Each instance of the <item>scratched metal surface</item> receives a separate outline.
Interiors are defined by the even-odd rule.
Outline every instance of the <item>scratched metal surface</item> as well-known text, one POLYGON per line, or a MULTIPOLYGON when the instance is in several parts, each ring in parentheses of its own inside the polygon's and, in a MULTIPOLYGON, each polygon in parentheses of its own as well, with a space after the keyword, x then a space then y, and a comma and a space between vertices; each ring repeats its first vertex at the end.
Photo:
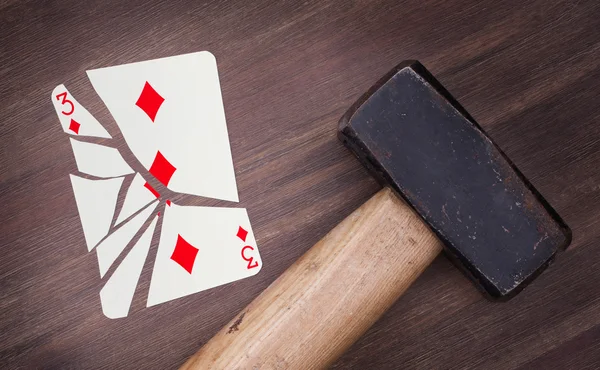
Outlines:
POLYGON ((477 286, 491 298, 506 300, 519 292, 554 260, 556 253, 565 249, 571 240, 571 231, 547 202, 481 129, 473 119, 423 65, 415 61, 406 61, 393 68, 353 105, 340 121, 340 138, 382 184, 389 186, 412 206, 444 243, 446 253, 477 286))

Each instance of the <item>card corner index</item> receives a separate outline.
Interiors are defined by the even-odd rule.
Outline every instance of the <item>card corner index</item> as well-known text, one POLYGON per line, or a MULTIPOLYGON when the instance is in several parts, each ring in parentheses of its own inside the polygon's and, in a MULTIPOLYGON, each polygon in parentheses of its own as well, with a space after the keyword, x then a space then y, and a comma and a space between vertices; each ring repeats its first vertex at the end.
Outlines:
POLYGON ((69 91, 63 83, 55 87, 52 92, 51 98, 54 108, 64 132, 71 135, 78 136, 87 136, 111 139, 113 138, 104 127, 69 91))

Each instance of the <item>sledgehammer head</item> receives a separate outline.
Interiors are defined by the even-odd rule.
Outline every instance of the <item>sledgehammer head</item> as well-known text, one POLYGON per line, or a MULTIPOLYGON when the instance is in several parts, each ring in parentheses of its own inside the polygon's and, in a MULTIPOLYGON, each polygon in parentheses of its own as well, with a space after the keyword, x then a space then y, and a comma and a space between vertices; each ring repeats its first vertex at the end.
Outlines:
POLYGON ((354 105, 340 121, 339 137, 383 184, 389 186, 413 208, 445 244, 445 253, 478 285, 493 298, 510 298, 547 267, 558 251, 567 247, 571 240, 571 231, 558 215, 464 109, 419 62, 409 61, 400 64, 385 76, 354 105))

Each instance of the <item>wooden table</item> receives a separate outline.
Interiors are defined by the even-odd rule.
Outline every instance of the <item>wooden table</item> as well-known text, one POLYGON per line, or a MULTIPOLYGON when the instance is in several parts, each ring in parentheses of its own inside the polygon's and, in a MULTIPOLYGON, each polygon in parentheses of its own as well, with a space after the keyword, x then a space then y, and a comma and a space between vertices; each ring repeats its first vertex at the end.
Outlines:
MULTIPOLYGON (((600 364, 600 151, 600 2, 593 0, 569 1, 319 1, 66 1, 0 0, 0 195, 0 367, 61 369, 176 368, 331 228, 379 189, 369 174, 336 139, 336 121, 355 99, 398 61, 419 58, 460 101, 572 227, 574 237, 572 248, 520 295, 505 304, 487 302, 445 257, 439 257, 403 298, 332 367, 338 369, 381 369, 385 368, 582 369, 600 364), (152 264, 145 265, 129 317, 112 321, 102 315, 98 293, 105 281, 99 278, 96 256, 87 252, 68 175, 77 171, 70 146, 53 110, 49 93, 61 82, 105 125, 128 162, 135 161, 107 110, 95 94, 84 72, 88 69, 209 49, 217 57, 241 204, 248 209, 265 267, 254 277, 145 309, 152 264)), ((219 204, 209 200, 192 200, 199 205, 219 204)), ((154 239, 149 260, 153 260, 158 241, 154 239)))

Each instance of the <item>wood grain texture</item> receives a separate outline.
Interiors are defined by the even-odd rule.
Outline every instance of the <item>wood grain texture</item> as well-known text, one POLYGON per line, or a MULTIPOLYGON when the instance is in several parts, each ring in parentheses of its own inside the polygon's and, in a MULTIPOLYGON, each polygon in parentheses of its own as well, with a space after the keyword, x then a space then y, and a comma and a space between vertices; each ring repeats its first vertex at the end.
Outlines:
MULTIPOLYGON (((8 0, 0 3, 0 203, 3 207, 0 219, 0 367, 60 369, 177 368, 325 234, 380 188, 336 138, 336 122, 348 107, 382 75, 402 59, 419 59, 478 121, 573 229, 573 248, 557 258, 557 262, 513 300, 499 305, 486 301, 444 257, 437 258, 404 296, 333 365, 334 369, 440 368, 449 369, 579 369, 596 367, 600 358, 600 287, 600 165, 600 4, 597 0, 365 1, 112 1, 58 1, 8 0), (50 103, 50 91, 61 82, 115 137, 112 142, 136 170, 141 168, 128 150, 117 127, 84 75, 87 69, 172 55, 208 49, 217 57, 241 204, 248 209, 265 267, 256 276, 148 309, 144 308, 152 266, 145 265, 129 318, 109 321, 102 314, 98 294, 104 283, 99 277, 95 255, 87 253, 68 177, 76 168, 71 149, 50 103)), ((191 204, 214 205, 210 200, 174 199, 191 204)), ((148 260, 156 255, 156 238, 148 260)))
POLYGON ((329 366, 372 325, 410 286, 442 250, 442 244, 412 208, 386 187, 353 212, 299 259, 235 318, 231 321, 196 354, 185 363, 181 370, 224 369, 321 369, 329 366))

